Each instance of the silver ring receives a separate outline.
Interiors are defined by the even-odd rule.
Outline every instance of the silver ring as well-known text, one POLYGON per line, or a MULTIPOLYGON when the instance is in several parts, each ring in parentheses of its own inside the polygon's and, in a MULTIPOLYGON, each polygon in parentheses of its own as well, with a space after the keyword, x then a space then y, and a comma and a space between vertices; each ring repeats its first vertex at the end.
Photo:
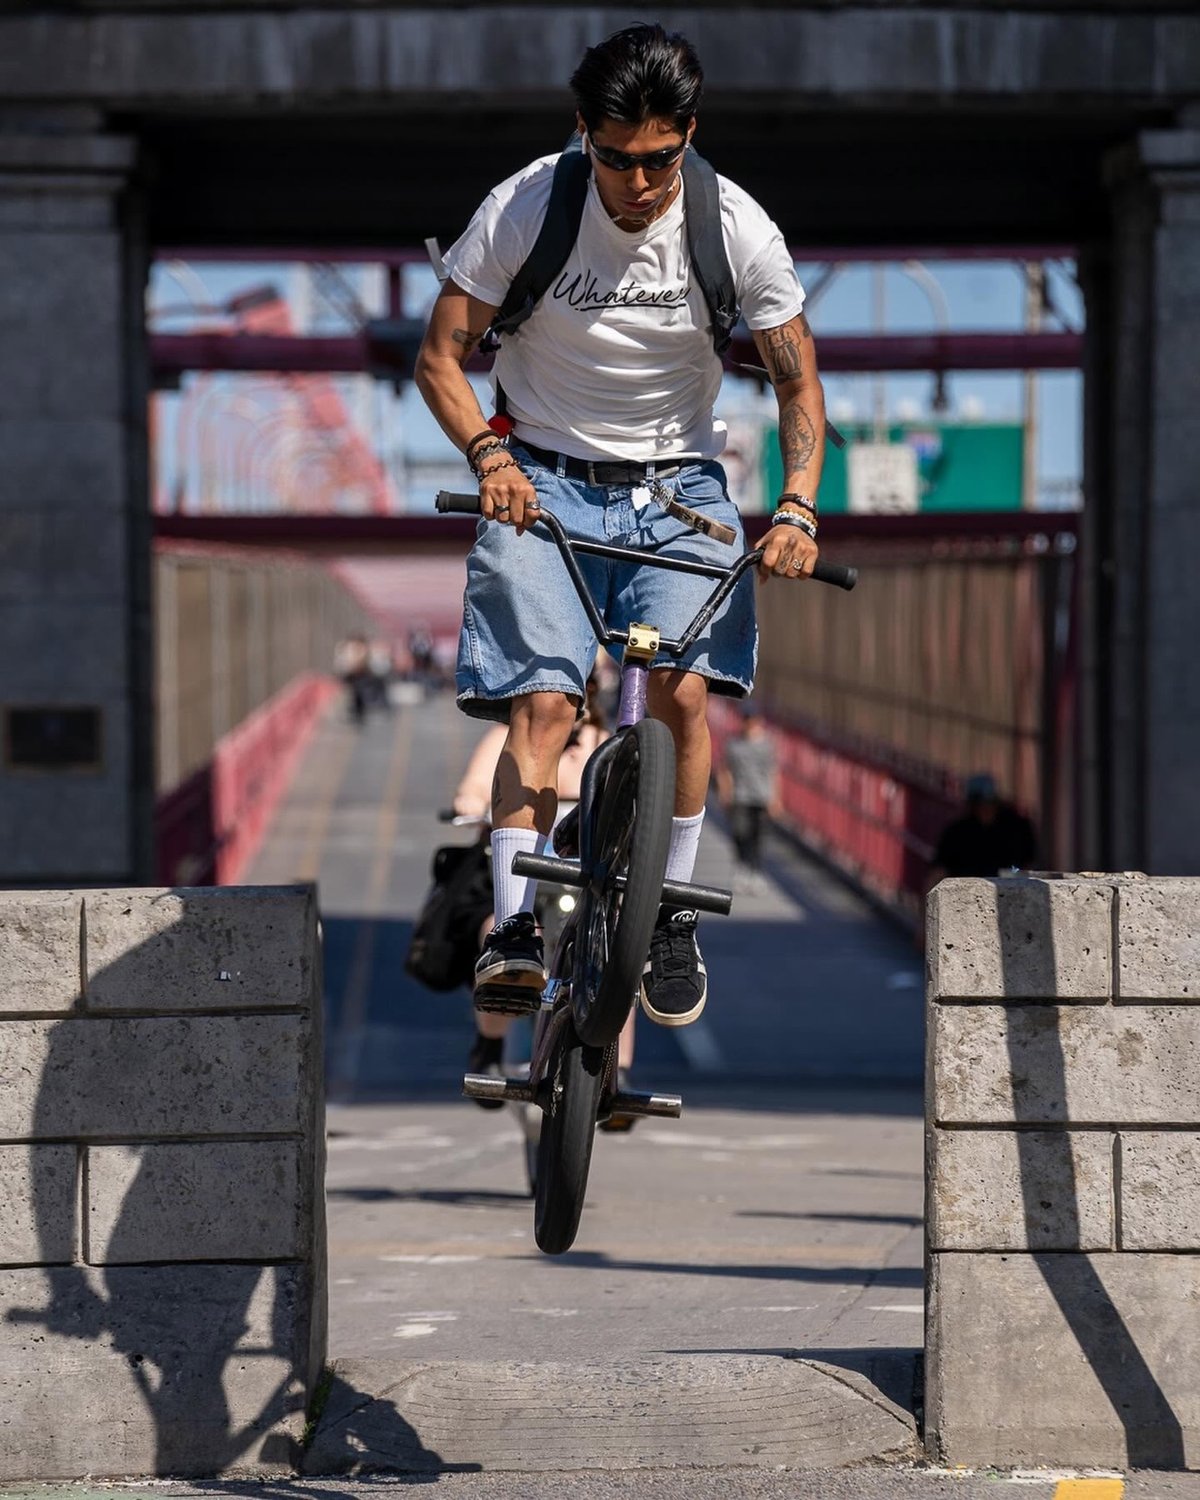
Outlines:
POLYGON ((803 572, 803 561, 797 558, 793 558, 791 561, 789 566, 797 572, 803 572))
POLYGON ((497 515, 508 515, 510 512, 510 507, 506 506, 504 507, 496 507, 494 513, 497 515))

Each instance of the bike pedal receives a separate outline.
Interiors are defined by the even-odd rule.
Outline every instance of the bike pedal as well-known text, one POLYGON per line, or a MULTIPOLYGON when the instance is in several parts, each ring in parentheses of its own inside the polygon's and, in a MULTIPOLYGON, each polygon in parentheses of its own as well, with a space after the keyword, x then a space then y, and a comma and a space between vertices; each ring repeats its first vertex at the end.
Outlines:
POLYGON ((542 990, 540 984, 504 985, 490 984, 476 991, 473 1000, 475 1009, 481 1012, 519 1018, 535 1016, 542 1007, 542 990))
POLYGON ((674 1094, 619 1092, 612 1095, 610 1102, 610 1118, 622 1116, 650 1116, 678 1118, 682 1111, 682 1097, 674 1094))
POLYGON ((462 1091, 464 1095, 473 1099, 509 1103, 533 1103, 534 1091, 528 1080, 480 1074, 466 1074, 463 1080, 462 1091))

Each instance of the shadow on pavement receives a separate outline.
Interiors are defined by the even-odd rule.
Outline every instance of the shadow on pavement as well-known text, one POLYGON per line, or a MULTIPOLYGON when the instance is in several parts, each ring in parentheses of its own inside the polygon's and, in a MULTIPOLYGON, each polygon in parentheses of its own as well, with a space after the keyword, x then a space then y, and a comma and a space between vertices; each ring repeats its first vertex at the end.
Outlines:
POLYGON ((370 1187, 328 1188, 326 1197, 365 1202, 400 1202, 423 1203, 472 1208, 517 1206, 528 1210, 531 1200, 529 1193, 514 1191, 474 1189, 420 1189, 404 1190, 370 1187))
MULTIPOLYGON (((390 1397, 398 1388, 394 1385, 375 1396, 363 1391, 335 1372, 325 1404, 300 1468, 308 1476, 383 1473, 404 1475, 406 1483, 437 1483, 437 1475, 449 1472, 478 1472, 481 1464, 446 1464, 435 1450, 426 1447, 390 1397)), ((293 1486, 278 1486, 277 1494, 307 1493, 293 1486)), ((269 1493, 257 1484, 246 1488, 248 1496, 269 1493)), ((337 1493, 322 1489, 319 1493, 324 1496, 337 1493)))
MULTIPOLYGON (((546 1264, 572 1268, 661 1274, 808 1282, 818 1284, 837 1284, 921 1289, 924 1285, 923 1267, 830 1266, 826 1267, 777 1265, 764 1262, 753 1264, 688 1264, 669 1262, 626 1260, 593 1251, 570 1251, 563 1255, 547 1260, 546 1264)), ((530 1260, 530 1256, 513 1256, 514 1260, 530 1260)))
POLYGON ((894 1215, 865 1213, 797 1212, 749 1209, 736 1211, 735 1217, 811 1221, 890 1224, 916 1228, 924 1222, 920 1215, 894 1215))

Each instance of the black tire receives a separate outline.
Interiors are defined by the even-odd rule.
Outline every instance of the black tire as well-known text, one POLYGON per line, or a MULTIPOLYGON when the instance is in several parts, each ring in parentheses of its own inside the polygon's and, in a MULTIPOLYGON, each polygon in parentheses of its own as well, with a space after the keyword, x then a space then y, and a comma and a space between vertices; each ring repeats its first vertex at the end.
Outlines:
POLYGON ((626 732, 599 794, 591 862, 597 878, 583 891, 576 935, 572 993, 576 1028, 583 1042, 601 1048, 616 1040, 636 999, 660 904, 670 838, 675 794, 675 751, 671 732, 660 721, 645 719, 626 732), (626 875, 624 893, 616 889, 615 876, 626 875))
POLYGON ((584 1046, 567 1020, 549 1081, 549 1097, 542 1122, 534 1178, 535 1216, 535 1240, 540 1250, 551 1255, 563 1254, 574 1243, 584 1203, 598 1109, 604 1075, 604 1049, 584 1046))

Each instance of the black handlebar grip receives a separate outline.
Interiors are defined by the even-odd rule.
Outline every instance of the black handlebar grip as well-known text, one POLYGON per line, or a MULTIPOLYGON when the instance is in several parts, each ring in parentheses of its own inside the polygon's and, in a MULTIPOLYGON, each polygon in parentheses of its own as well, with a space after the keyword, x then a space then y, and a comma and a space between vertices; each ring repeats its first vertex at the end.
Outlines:
POLYGON ((478 515, 480 511, 480 498, 478 494, 460 493, 443 490, 438 492, 435 503, 436 509, 440 514, 461 514, 478 515))
POLYGON ((818 559, 814 567, 812 577, 817 581, 839 587, 847 591, 853 590, 858 580, 858 570, 851 566, 833 563, 818 559))

